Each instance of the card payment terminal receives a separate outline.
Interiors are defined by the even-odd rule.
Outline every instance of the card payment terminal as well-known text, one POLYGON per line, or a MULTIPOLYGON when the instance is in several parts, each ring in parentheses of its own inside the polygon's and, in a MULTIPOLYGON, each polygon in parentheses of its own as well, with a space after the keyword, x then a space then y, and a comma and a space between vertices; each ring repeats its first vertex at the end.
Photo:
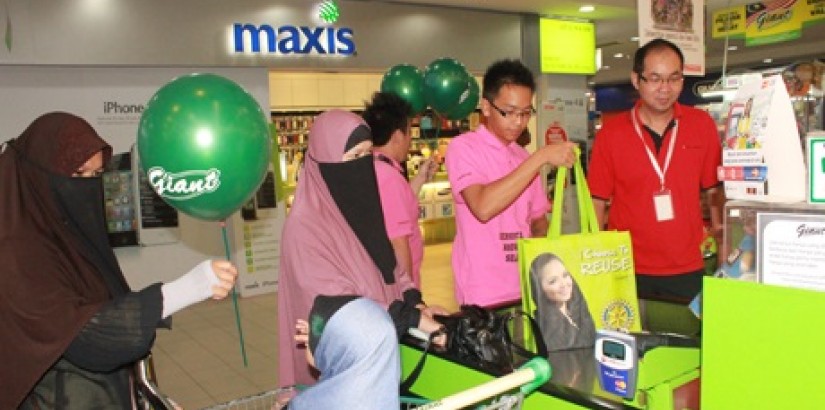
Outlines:
POLYGON ((642 332, 636 333, 627 333, 611 330, 597 330, 594 352, 599 380, 604 391, 632 400, 636 392, 639 367, 639 362, 646 353, 652 349, 664 346, 691 348, 698 348, 701 341, 697 338, 671 333, 642 332))
POLYGON ((633 399, 635 392, 638 373, 638 362, 636 340, 631 334, 608 330, 598 330, 594 349, 599 381, 602 387, 606 392, 620 396, 627 399, 633 399))

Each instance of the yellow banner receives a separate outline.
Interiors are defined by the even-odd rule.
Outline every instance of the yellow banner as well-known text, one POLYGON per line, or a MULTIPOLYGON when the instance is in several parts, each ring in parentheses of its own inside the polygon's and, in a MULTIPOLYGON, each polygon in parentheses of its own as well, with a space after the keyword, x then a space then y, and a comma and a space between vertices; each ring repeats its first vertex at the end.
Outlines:
POLYGON ((712 14, 712 38, 723 38, 726 34, 732 37, 740 37, 745 34, 745 6, 743 5, 718 10, 712 14))
POLYGON ((801 2, 800 6, 801 12, 803 15, 803 24, 805 24, 823 20, 825 20, 825 0, 806 0, 801 2))
POLYGON ((799 38, 801 27, 818 21, 825 20, 825 0, 777 0, 765 2, 758 2, 721 9, 712 14, 712 38, 719 38, 727 36, 737 38, 746 37, 746 45, 755 45, 789 40, 799 38))

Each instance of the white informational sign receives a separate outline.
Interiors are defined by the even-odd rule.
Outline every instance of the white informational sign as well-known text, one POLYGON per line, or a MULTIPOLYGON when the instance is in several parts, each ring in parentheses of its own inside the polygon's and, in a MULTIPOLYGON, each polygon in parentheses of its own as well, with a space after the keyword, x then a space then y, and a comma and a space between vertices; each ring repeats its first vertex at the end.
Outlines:
MULTIPOLYGON (((17 65, 13 66, 0 66, 0 87, 3 104, 0 114, 0 142, 17 137, 37 117, 50 111, 66 111, 86 119, 112 146, 115 153, 128 152, 135 143, 141 114, 150 98, 165 84, 177 77, 194 73, 213 73, 230 79, 249 92, 265 112, 269 112, 269 78, 267 68, 207 67, 148 67, 34 66, 17 65)), ((116 254, 130 286, 135 289, 141 289, 153 283, 170 281, 185 273, 204 259, 227 257, 219 223, 198 220, 180 213, 179 235, 169 240, 145 240, 140 243, 153 246, 129 246, 116 249, 116 254)), ((242 256, 245 251, 241 236, 232 234, 229 241, 233 259, 240 271, 239 284, 245 283, 249 272, 242 256)), ((280 238, 280 227, 284 218, 282 198, 278 198, 277 212, 260 213, 259 220, 269 217, 276 218, 269 226, 273 229, 272 235, 280 238)), ((264 269, 256 263, 254 272, 256 281, 277 281, 278 267, 264 269)), ((240 223, 240 217, 227 218, 227 230, 232 233, 234 223, 240 223)))
POLYGON ((730 106, 726 122, 722 155, 722 166, 718 172, 719 179, 724 182, 726 198, 731 199, 752 200, 768 202, 797 202, 805 200, 805 167, 799 135, 790 99, 781 76, 774 75, 757 82, 748 82, 740 88, 730 106))
POLYGON ((694 76, 703 76, 705 72, 704 17, 705 2, 701 0, 638 0, 639 44, 643 45, 656 38, 663 38, 676 44, 682 51, 685 59, 684 74, 694 76))
POLYGON ((762 213, 756 215, 759 229, 759 242, 757 252, 760 267, 759 272, 761 282, 768 284, 802 288, 813 290, 825 291, 825 214, 762 213))
POLYGON ((537 147, 541 147, 549 143, 561 141, 561 136, 560 129, 564 133, 564 137, 563 141, 569 141, 565 128, 565 105, 563 100, 557 97, 552 100, 548 100, 541 103, 539 107, 539 126, 537 132, 537 139, 542 142, 537 142, 537 147))
POLYGON ((237 237, 242 238, 239 242, 243 244, 239 249, 237 262, 246 266, 245 272, 239 277, 238 284, 240 294, 244 297, 276 291, 278 284, 278 275, 280 263, 280 240, 285 218, 285 207, 282 201, 277 208, 270 211, 256 210, 256 220, 244 220, 235 224, 236 230, 240 227, 241 233, 237 237))
POLYGON ((555 88, 548 89, 548 98, 540 103, 538 108, 539 112, 537 123, 537 134, 534 138, 537 142, 537 148, 545 145, 548 139, 552 141, 557 141, 562 138, 566 141, 585 141, 589 138, 587 124, 587 100, 585 94, 579 89, 569 89, 554 83, 555 88))

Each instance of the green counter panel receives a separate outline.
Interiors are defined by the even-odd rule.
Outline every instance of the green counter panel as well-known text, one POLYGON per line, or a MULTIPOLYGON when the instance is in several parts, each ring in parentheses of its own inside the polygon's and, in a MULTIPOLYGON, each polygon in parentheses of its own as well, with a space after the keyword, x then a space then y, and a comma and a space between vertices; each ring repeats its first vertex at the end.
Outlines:
POLYGON ((825 409, 825 358, 823 354, 825 343, 825 292, 781 287, 727 279, 705 278, 703 287, 702 404, 703 409, 825 409))
MULTIPOLYGON (((423 397, 431 398, 442 398, 478 385, 493 379, 490 375, 433 355, 429 355, 426 360, 425 370, 420 375, 411 389, 415 393, 423 397)), ((551 396, 535 392, 525 400, 523 408, 563 410, 572 409, 581 409, 585 408, 551 396)), ((401 344, 401 352, 403 375, 404 380, 419 361, 422 352, 418 349, 401 344)))
MULTIPOLYGON (((589 348, 579 357, 572 360, 568 356, 563 362, 575 367, 588 366, 582 371, 575 371, 578 375, 575 387, 565 374, 571 374, 570 369, 553 369, 554 379, 526 398, 523 409, 581 409, 585 408, 608 409, 649 409, 653 410, 694 409, 698 406, 699 349, 660 347, 648 352, 640 365, 639 389, 633 401, 624 401, 601 390, 595 378, 595 364, 592 358, 592 352, 589 348)), ((442 398, 478 385, 493 379, 491 375, 459 364, 431 353, 426 360, 426 365, 412 388, 413 393, 428 398, 442 398)), ((417 348, 401 343, 402 372, 405 379, 418 362, 422 352, 417 348)), ((552 353, 550 359, 551 364, 558 362, 552 353)))

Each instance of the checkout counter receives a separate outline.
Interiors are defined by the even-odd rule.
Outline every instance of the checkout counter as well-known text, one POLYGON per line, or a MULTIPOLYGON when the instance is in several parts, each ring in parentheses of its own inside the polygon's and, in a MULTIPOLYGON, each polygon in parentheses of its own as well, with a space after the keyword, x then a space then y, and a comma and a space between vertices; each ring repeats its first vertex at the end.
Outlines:
MULTIPOLYGON (((522 409, 529 409, 699 409, 699 384, 700 350, 695 347, 660 346, 645 351, 633 364, 638 364, 635 391, 630 399, 611 393, 602 388, 593 348, 551 352, 548 358, 552 371, 552 379, 525 398, 522 409)), ((422 371, 410 389, 412 393, 428 399, 437 399, 471 388, 500 376, 462 362, 445 351, 431 347, 422 371)), ((424 341, 411 337, 406 337, 401 341, 402 375, 404 380, 418 363, 424 351, 424 341)))
MULTIPOLYGON (((825 389, 821 388, 825 365, 821 354, 825 331, 825 297, 821 291, 774 286, 744 281, 706 277, 704 287, 701 349, 664 346, 650 349, 639 362, 637 388, 633 400, 626 399, 603 390, 598 379, 593 349, 584 349, 549 353, 549 359, 552 369, 552 378, 525 399, 523 409, 632 409, 669 410, 698 409, 700 404, 705 409, 811 409, 825 407, 825 389)), ((486 382, 497 376, 459 362, 445 353, 431 349, 423 370, 411 389, 413 393, 426 398, 441 398, 486 382)), ((408 336, 401 343, 403 378, 407 376, 422 355, 422 341, 408 336)))
MULTIPOLYGON (((647 409, 651 410, 690 409, 816 409, 825 408, 825 390, 822 385, 825 363, 822 353, 825 334, 825 208, 802 204, 771 204, 730 201, 726 205, 726 241, 732 251, 744 236, 748 209, 755 217, 756 246, 752 263, 757 267, 759 282, 716 275, 704 277, 701 322, 682 304, 646 300, 646 329, 690 335, 701 334, 701 349, 661 346, 648 350, 638 362, 636 389, 632 399, 606 392, 600 384, 593 348, 550 353, 548 358, 552 369, 552 378, 524 400, 523 409, 647 409)), ((429 399, 441 398, 486 382, 498 376, 461 363, 446 353, 431 350, 423 370, 411 389, 413 393, 429 399)), ((405 378, 421 357, 422 342, 409 336, 401 342, 402 369, 405 378)))

